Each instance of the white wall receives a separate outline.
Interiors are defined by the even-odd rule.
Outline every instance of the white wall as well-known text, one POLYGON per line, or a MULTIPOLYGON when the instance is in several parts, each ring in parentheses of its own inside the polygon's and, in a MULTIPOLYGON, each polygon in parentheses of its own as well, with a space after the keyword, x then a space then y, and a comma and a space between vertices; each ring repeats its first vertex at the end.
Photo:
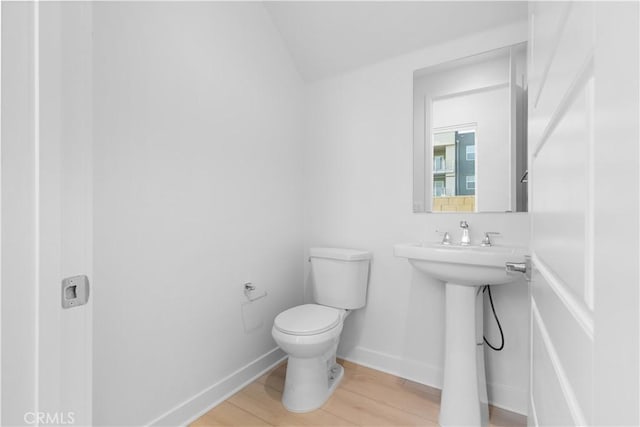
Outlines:
MULTIPOLYGON (((305 160, 305 247, 327 245, 361 248, 373 251, 373 256, 367 306, 347 319, 339 353, 347 358, 439 387, 442 379, 444 312, 444 286, 412 269, 407 261, 393 256, 393 245, 399 242, 437 241, 436 229, 450 230, 455 240, 459 239, 458 223, 462 219, 468 220, 472 239, 479 242, 483 231, 498 231, 503 234, 495 242, 528 246, 528 214, 412 214, 413 73, 416 69, 527 40, 527 23, 519 23, 402 56, 310 85, 308 93, 308 111, 305 160)), ((519 285, 500 287, 495 290, 494 299, 506 336, 505 350, 499 353, 487 351, 487 370, 490 398, 494 404, 526 414, 528 386, 528 289, 522 281, 519 285)), ((486 312, 487 334, 494 342, 499 338, 490 315, 486 312)))
POLYGON ((640 425, 639 401, 640 395, 640 293, 638 286, 640 279, 640 149, 640 50, 640 6, 637 2, 619 3, 596 2, 595 9, 597 37, 595 47, 597 84, 595 90, 595 101, 598 106, 595 123, 594 168, 595 176, 593 246, 594 267, 595 335, 597 343, 594 353, 594 401, 598 403, 593 412, 594 425, 640 425), (612 141, 620 144, 625 155, 620 158, 609 156, 612 141), (623 232, 617 236, 610 231, 612 223, 623 232), (620 193, 628 196, 620 199, 620 193))
POLYGON ((162 421, 163 413, 209 389, 233 373, 276 347, 269 332, 275 314, 302 301, 303 262, 301 157, 302 83, 277 33, 261 5, 254 3, 144 3, 95 3, 93 24, 94 192, 94 423, 100 425, 138 425, 162 421), (248 280, 270 294, 259 302, 264 325, 251 333, 244 332, 241 305, 245 300, 241 285, 248 280))

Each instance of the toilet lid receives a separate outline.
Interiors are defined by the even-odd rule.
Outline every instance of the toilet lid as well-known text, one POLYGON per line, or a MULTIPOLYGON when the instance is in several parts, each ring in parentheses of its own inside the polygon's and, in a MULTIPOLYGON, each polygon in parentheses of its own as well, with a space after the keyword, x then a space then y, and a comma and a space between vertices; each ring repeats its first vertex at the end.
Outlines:
POLYGON ((274 326, 281 331, 288 334, 297 335, 312 335, 321 333, 330 330, 340 323, 341 319, 341 310, 335 308, 313 304, 306 304, 291 308, 279 314, 274 321, 274 326))

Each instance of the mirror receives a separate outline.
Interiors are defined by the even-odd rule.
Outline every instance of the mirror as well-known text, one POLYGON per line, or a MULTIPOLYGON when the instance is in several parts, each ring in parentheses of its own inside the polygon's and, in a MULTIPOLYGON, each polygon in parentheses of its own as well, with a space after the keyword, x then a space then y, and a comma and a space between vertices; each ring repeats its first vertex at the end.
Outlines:
POLYGON ((414 177, 413 212, 527 212, 527 107, 526 42, 415 71, 413 78, 414 102, 414 177))

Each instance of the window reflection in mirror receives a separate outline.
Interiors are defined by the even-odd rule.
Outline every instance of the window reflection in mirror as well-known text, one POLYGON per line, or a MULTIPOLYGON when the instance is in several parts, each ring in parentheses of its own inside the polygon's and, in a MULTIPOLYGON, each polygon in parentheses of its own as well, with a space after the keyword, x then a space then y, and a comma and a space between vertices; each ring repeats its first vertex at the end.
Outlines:
POLYGON ((414 195, 413 200, 414 212, 519 212, 527 210, 527 182, 522 179, 527 169, 526 113, 527 103, 526 42, 414 71, 414 195))
POLYGON ((433 190, 432 211, 455 211, 474 212, 476 204, 476 170, 475 166, 476 140, 476 131, 467 127, 461 127, 451 130, 434 130, 432 141, 433 151, 433 190))

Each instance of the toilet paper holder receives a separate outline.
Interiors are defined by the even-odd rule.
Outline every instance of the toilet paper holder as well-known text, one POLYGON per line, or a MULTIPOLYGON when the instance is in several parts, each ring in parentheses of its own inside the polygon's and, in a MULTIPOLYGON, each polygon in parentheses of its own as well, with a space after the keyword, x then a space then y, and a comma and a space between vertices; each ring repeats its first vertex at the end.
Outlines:
POLYGON ((258 287, 251 282, 245 282, 243 285, 243 290, 244 294, 249 301, 254 301, 262 298, 267 296, 267 292, 266 291, 260 292, 256 292, 258 287))

